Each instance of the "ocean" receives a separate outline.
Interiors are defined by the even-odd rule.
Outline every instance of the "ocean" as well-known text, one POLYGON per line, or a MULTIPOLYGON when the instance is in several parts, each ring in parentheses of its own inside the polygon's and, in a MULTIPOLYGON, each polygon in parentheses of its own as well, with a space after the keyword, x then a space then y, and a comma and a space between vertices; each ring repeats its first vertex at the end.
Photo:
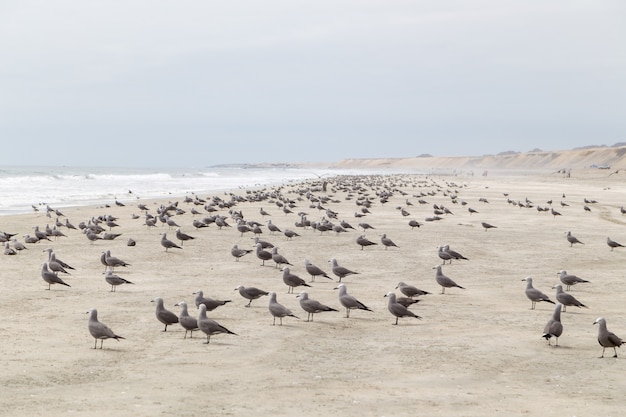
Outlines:
POLYGON ((193 169, 169 169, 86 167, 0 167, 0 215, 16 214, 32 212, 34 206, 40 209, 49 205, 54 208, 100 204, 106 203, 114 204, 116 200, 126 204, 140 199, 161 198, 169 195, 180 196, 195 194, 205 197, 204 193, 215 191, 285 184, 335 175, 368 175, 376 172, 356 170, 340 170, 276 167, 265 168, 249 167, 212 167, 193 169))

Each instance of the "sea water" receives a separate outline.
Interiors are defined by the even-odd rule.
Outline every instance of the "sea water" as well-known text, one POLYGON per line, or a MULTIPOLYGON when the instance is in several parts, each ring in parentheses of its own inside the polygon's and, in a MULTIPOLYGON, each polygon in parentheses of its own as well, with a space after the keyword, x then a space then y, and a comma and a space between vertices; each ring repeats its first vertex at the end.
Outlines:
POLYGON ((205 192, 286 184, 334 175, 356 175, 374 173, 357 170, 340 170, 276 167, 211 167, 195 169, 169 169, 86 167, 0 167, 0 215, 32 212, 35 207, 39 209, 49 206, 55 208, 107 203, 114 204, 116 200, 125 204, 139 199, 160 198, 170 195, 179 196, 198 194, 202 197, 205 192))

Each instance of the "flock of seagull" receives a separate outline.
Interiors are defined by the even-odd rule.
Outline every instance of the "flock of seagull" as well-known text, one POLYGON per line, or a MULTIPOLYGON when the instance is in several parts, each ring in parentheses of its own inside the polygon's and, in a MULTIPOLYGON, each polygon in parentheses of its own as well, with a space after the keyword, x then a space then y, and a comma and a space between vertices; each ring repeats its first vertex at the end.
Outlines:
MULTIPOLYGON (((306 213, 300 211, 295 227, 319 232, 340 234, 357 229, 344 220, 338 221, 338 214, 327 207, 336 201, 320 192, 321 188, 302 184, 298 199, 286 198, 279 190, 250 192, 245 196, 230 195, 230 199, 214 197, 208 201, 198 198, 185 197, 184 202, 192 206, 193 226, 197 231, 213 224, 219 229, 233 227, 241 237, 248 233, 254 235, 253 250, 233 245, 230 252, 236 262, 247 255, 254 254, 264 267, 268 261, 282 272, 282 279, 288 294, 294 294, 297 287, 300 307, 307 314, 306 321, 312 321, 315 314, 339 311, 310 297, 309 292, 301 289, 310 288, 317 278, 335 280, 323 269, 305 258, 304 263, 309 282, 291 271, 293 265, 276 246, 260 238, 264 227, 272 234, 282 233, 287 241, 304 235, 288 228, 282 228, 268 220, 263 223, 246 219, 236 208, 239 203, 267 201, 275 203, 285 215, 292 214, 300 201, 309 201, 309 207, 325 213, 320 222, 308 221, 306 213), (228 215, 219 214, 227 210, 228 215), (204 216, 200 221, 196 215, 204 216)), ((117 218, 110 215, 93 218, 74 227, 67 219, 64 223, 58 219, 64 214, 47 206, 48 217, 56 216, 56 224, 43 230, 35 225, 33 235, 24 235, 24 243, 18 241, 15 234, 0 231, 0 239, 5 245, 5 255, 15 255, 36 243, 43 242, 50 244, 57 239, 68 237, 59 229, 80 229, 90 243, 115 239, 122 234, 110 232, 115 227, 117 218)), ((194 330, 206 334, 206 344, 210 343, 210 337, 219 334, 238 335, 206 315, 231 301, 204 297, 203 291, 199 290, 194 292, 198 318, 190 316, 186 301, 175 303, 180 309, 179 315, 166 309, 162 297, 154 298, 156 319, 164 325, 164 332, 169 326, 179 324, 192 338, 194 330)), ((525 293, 534 309, 537 302, 547 302, 555 305, 552 316, 545 326, 542 336, 550 343, 551 338, 556 338, 556 347, 563 330, 560 317, 567 307, 588 307, 568 292, 571 287, 588 281, 562 270, 557 273, 562 284, 554 285, 556 302, 534 286, 531 276, 524 278, 526 285, 525 293)), ((352 176, 348 182, 339 177, 324 182, 333 182, 334 191, 346 191, 348 200, 359 194, 356 203, 361 211, 353 213, 359 221, 358 227, 364 231, 354 241, 361 252, 370 246, 381 245, 386 250, 400 247, 383 232, 378 242, 367 239, 365 231, 376 228, 360 219, 369 214, 375 200, 367 193, 362 193, 364 185, 352 176)), ((177 221, 186 211, 174 203, 160 206, 153 216, 145 205, 137 205, 143 213, 144 225, 149 228, 159 225, 175 228, 177 243, 167 237, 166 232, 162 232, 160 242, 165 252, 183 249, 186 242, 197 238, 182 232, 182 227, 177 221)), ((392 291, 385 294, 388 312, 396 319, 392 324, 397 325, 400 318, 423 319, 409 308, 420 301, 419 297, 431 293, 400 281, 395 288, 402 296, 392 291)), ((239 285, 234 289, 248 302, 244 307, 250 307, 253 301, 265 296, 269 299, 268 310, 273 318, 273 325, 282 325, 283 318, 290 317, 300 319, 294 312, 277 301, 277 293, 250 286, 239 285)), ((373 311, 349 292, 343 278, 360 273, 340 265, 336 258, 330 258, 331 272, 337 279, 338 301, 345 310, 345 317, 349 319, 351 310, 373 311)), ((74 268, 59 259, 52 248, 46 248, 47 259, 41 266, 41 277, 50 289, 54 285, 71 286, 61 278, 74 268)), ((446 289, 466 289, 442 272, 442 266, 453 261, 468 261, 467 257, 445 245, 441 245, 436 252, 442 263, 435 266, 435 281, 441 288, 441 294, 445 294, 446 289)), ((129 263, 111 254, 111 250, 103 250, 100 260, 104 268, 105 280, 113 293, 119 285, 134 284, 115 273, 115 268, 130 267, 129 263)), ((88 331, 94 339, 94 350, 99 339, 101 349, 105 339, 125 339, 98 320, 98 309, 89 310, 88 331)), ((607 329, 606 320, 600 316, 594 323, 598 325, 598 342, 603 347, 602 358, 606 348, 614 348, 614 358, 624 341, 607 329)), ((396 194, 406 197, 404 206, 397 207, 403 217, 410 216, 409 209, 412 204, 406 194, 397 185, 386 188, 394 191, 376 191, 375 195, 380 204, 385 204, 396 194)), ((424 222, 433 222, 453 213, 449 208, 433 204, 433 216, 425 218, 424 222)), ((458 198, 457 190, 443 194, 449 197, 453 204, 467 205, 458 198)), ((568 231, 565 236, 570 246, 585 244, 568 231)), ((624 246, 608 237, 606 242, 611 251, 624 246)), ((525 202, 507 201, 522 207, 534 207, 527 198, 525 202)), ((424 199, 429 193, 414 195, 420 204, 428 204, 424 199)), ((492 224, 480 222, 485 231, 498 228, 492 224)), ((407 223, 412 228, 425 225, 413 219, 407 223)), ((272 215, 262 208, 258 211, 263 218, 272 215)), ((134 246, 137 242, 129 237, 127 246, 134 246)), ((470 215, 478 213, 477 209, 467 208, 470 215)), ((551 208, 551 214, 556 217, 562 214, 551 208)), ((538 206, 538 211, 548 211, 538 206)), ((586 203, 586 212, 591 210, 586 203)))

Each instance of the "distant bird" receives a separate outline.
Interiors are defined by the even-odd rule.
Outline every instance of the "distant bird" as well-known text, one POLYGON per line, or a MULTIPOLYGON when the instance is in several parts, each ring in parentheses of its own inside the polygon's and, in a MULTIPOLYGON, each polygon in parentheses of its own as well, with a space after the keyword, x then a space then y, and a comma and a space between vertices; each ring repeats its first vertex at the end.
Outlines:
POLYGON ((551 318, 544 327, 544 331, 542 336, 547 340, 550 346, 550 339, 554 336, 556 341, 555 346, 558 346, 558 339, 561 335, 563 330, 563 326, 560 320, 560 316, 562 304, 556 304, 553 314, 551 318))
POLYGON ((13 255, 17 255, 18 252, 15 249, 10 247, 10 243, 9 242, 5 242, 4 256, 5 255, 9 255, 9 256, 13 255))
POLYGON ((283 233, 290 241, 293 237, 297 237, 301 236, 297 233, 289 229, 285 229, 283 233))
POLYGON ((441 294, 444 294, 446 288, 451 288, 455 287, 465 289, 465 288, 459 285, 454 281, 445 275, 443 274, 441 265, 437 265, 432 269, 436 269, 436 281, 442 288, 441 294))
POLYGON ((90 314, 88 325, 88 329, 91 335, 95 340, 94 349, 98 348, 97 347, 97 341, 101 339, 101 345, 100 349, 102 349, 104 339, 112 338, 118 341, 125 338, 121 336, 115 334, 108 326, 103 323, 98 321, 97 312, 96 308, 92 308, 86 313, 90 314))
POLYGON ((445 251, 443 246, 439 246, 438 251, 437 253, 439 258, 442 259, 442 264, 446 265, 445 264, 445 263, 447 260, 450 264, 452 259, 452 257, 449 253, 445 251))
POLYGON ((60 284, 66 286, 71 287, 70 285, 66 283, 59 277, 53 272, 50 271, 47 266, 47 263, 43 263, 42 266, 41 274, 42 278, 45 282, 49 284, 48 290, 50 290, 52 284, 60 284))
POLYGON ((166 233, 161 233, 161 239, 160 243, 162 247, 164 247, 166 252, 171 248, 175 248, 182 249, 182 247, 177 245, 177 244, 167 238, 166 233))
POLYGON ((250 249, 240 249, 237 244, 234 244, 231 249, 231 255, 236 258, 236 262, 238 262, 240 258, 246 255, 247 254, 252 252, 252 250, 250 249))
POLYGON ((243 285, 239 285, 235 290, 237 290, 241 296, 250 301, 244 307, 250 307, 252 301, 261 297, 269 294, 269 292, 259 289, 255 287, 244 287, 243 285))
POLYGON ((560 280, 565 286, 566 284, 566 288, 569 292, 571 286, 575 285, 579 283, 588 283, 589 281, 580 278, 575 275, 568 274, 565 270, 561 270, 556 274, 559 275, 560 280))
POLYGON ((168 325, 175 324, 179 322, 177 315, 170 311, 165 309, 163 300, 160 296, 156 298, 151 301, 156 303, 156 308, 155 313, 156 317, 161 323, 165 325, 163 332, 166 332, 168 325))
POLYGON ((133 282, 131 282, 115 274, 110 270, 107 270, 105 274, 105 281, 109 284, 111 285, 111 292, 116 292, 116 287, 123 284, 133 284, 133 282))
POLYGON ((337 276, 339 278, 338 282, 341 282, 342 279, 347 276, 355 274, 359 274, 359 273, 351 270, 342 266, 340 266, 335 258, 331 258, 329 261, 332 265, 332 270, 333 274, 337 276))
POLYGON ((346 318, 349 318, 351 309, 359 309, 367 311, 372 311, 372 310, 353 296, 347 293, 347 288, 344 283, 340 283, 335 289, 339 289, 339 300, 343 307, 346 308, 346 318))
POLYGON ((278 317, 280 320, 280 324, 282 327, 282 317, 293 317, 299 320, 299 317, 295 316, 290 309, 277 302, 276 297, 276 292, 270 292, 269 295, 270 299, 269 303, 268 308, 270 312, 273 317, 273 325, 275 325, 275 319, 278 317))
POLYGON ((327 273, 317 266, 311 263, 309 259, 305 259, 304 264, 305 262, 305 268, 307 272, 311 275, 312 281, 313 282, 315 281, 315 277, 317 276, 321 276, 331 280, 333 279, 331 277, 327 275, 327 273))
POLYGON ((531 300, 531 309, 535 309, 536 303, 541 301, 548 302, 552 304, 556 304, 551 300, 550 300, 548 296, 539 290, 533 287, 533 281, 531 277, 526 277, 521 280, 527 282, 525 292, 527 298, 531 300))
POLYGON ((201 305, 205 305, 207 311, 212 311, 218 307, 222 306, 232 301, 230 300, 221 300, 215 299, 208 297, 204 297, 203 291, 199 290, 192 294, 196 296, 194 300, 196 306, 198 309, 201 305))
POLYGON ((287 265, 294 266, 287 259, 284 255, 278 253, 278 247, 273 247, 272 250, 271 255, 272 253, 272 259, 275 263, 275 268, 279 268, 283 265, 287 265))
POLYGON ((181 243, 181 246, 183 246, 185 241, 192 240, 196 238, 192 236, 185 233, 181 231, 180 226, 178 229, 177 227, 175 234, 177 238, 181 243))
POLYGON ((388 304, 388 309, 390 313, 396 317, 394 325, 398 325, 398 319, 402 317, 411 317, 421 319, 421 317, 417 315, 410 310, 405 306, 397 302, 396 298, 396 294, 392 292, 388 292, 384 297, 389 297, 388 304))
POLYGON ((358 223, 358 226, 362 228, 364 231, 370 229, 374 229, 376 228, 367 223, 363 222, 360 223, 358 223))
POLYGON ((360 235, 356 240, 356 243, 361 246, 361 250, 363 250, 364 247, 367 246, 377 245, 378 244, 367 239, 364 235, 360 235))
POLYGON ((602 317, 600 317, 595 320, 593 324, 598 324, 599 326, 597 339, 599 343, 603 348, 601 359, 604 357, 604 353, 606 348, 614 348, 614 355, 613 357, 617 358, 618 356, 615 348, 621 346, 624 342, 622 339, 612 332, 608 331, 606 324, 606 320, 602 317))
POLYGON ((381 243, 385 246, 385 250, 387 250, 388 247, 399 247, 389 238, 388 238, 386 234, 382 234, 381 237, 381 243))
POLYGON ((127 246, 134 247, 132 246, 136 246, 136 241, 134 239, 130 238, 128 238, 127 242, 127 246))
POLYGON ((206 316, 206 306, 202 303, 199 308, 199 315, 197 319, 198 328, 207 335, 207 340, 205 344, 210 344, 210 337, 213 335, 225 333, 226 334, 237 335, 220 324, 214 320, 210 319, 206 316))
POLYGON ((291 273, 289 268, 285 267, 282 271, 283 271, 283 281, 288 287, 288 293, 293 293, 294 288, 300 286, 312 287, 303 280, 303 279, 296 275, 291 273))
POLYGON ((553 215, 555 219, 556 217, 561 215, 561 213, 557 211, 552 208, 550 210, 552 215, 553 215))
POLYGON ((607 244, 611 249, 612 252, 615 248, 621 247, 623 247, 625 246, 613 240, 609 237, 607 237, 607 244))
POLYGON ((562 284, 558 284, 551 288, 556 289, 556 297, 557 301, 563 304, 563 312, 565 312, 567 306, 572 306, 589 308, 587 306, 578 300, 570 294, 563 291, 562 284))
POLYGON ((271 220, 268 220, 267 225, 268 229, 270 232, 270 234, 273 234, 275 232, 282 232, 282 231, 279 227, 274 224, 273 224, 271 220))
POLYGON ((400 292, 406 296, 411 298, 417 296, 425 295, 430 294, 429 292, 421 290, 414 286, 406 283, 402 281, 400 281, 397 285, 396 287, 400 292))
POLYGON ((577 243, 580 244, 585 244, 571 234, 571 231, 568 231, 566 235, 567 240, 570 244, 570 247, 574 246, 572 245, 577 243))
POLYGON ((485 231, 491 228, 496 228, 498 227, 485 222, 481 222, 481 224, 485 231))
POLYGON ((193 338, 193 331, 199 330, 197 320, 196 318, 189 315, 187 303, 184 301, 175 304, 175 306, 180 306, 181 310, 178 317, 179 319, 179 324, 185 329, 185 333, 184 338, 185 339, 188 332, 190 332, 190 338, 193 338))
POLYGON ((130 264, 117 257, 112 256, 110 250, 107 250, 103 252, 104 256, 104 264, 112 271, 117 267, 124 267, 131 266, 130 264))
POLYGON ((450 246, 446 244, 446 245, 443 246, 443 250, 448 254, 450 255, 452 259, 459 260, 469 260, 469 259, 458 252, 451 249, 450 250, 450 246))
POLYGON ((479 213, 478 211, 470 207, 468 207, 468 211, 470 214, 471 215, 475 213, 479 213))
POLYGON ((325 305, 316 300, 310 299, 307 292, 303 291, 296 297, 300 299, 300 305, 303 310, 307 313, 307 318, 306 322, 313 321, 313 315, 316 313, 332 311, 339 311, 335 309, 325 305))
POLYGON ((262 259, 262 266, 264 266, 264 262, 267 260, 271 260, 272 258, 272 253, 269 252, 263 249, 261 243, 256 243, 256 255, 261 261, 262 259))
POLYGON ((414 229, 416 227, 420 228, 422 224, 415 220, 410 220, 408 223, 409 227, 410 225, 411 229, 414 229))

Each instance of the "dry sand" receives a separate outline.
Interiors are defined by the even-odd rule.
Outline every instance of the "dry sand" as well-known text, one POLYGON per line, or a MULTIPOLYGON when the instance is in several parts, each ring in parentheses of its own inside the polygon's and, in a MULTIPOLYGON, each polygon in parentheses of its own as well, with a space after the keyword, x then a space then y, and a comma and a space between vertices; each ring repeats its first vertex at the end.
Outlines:
MULTIPOLYGON (((275 244, 293 265, 290 270, 309 281, 303 262, 307 258, 330 273, 329 259, 335 257, 340 264, 361 273, 343 279, 349 291, 374 311, 352 311, 349 320, 339 304, 334 282, 320 277, 307 289, 310 296, 341 311, 317 314, 310 323, 270 260, 263 268, 253 253, 236 262, 229 252, 233 244, 252 249, 251 234, 240 235, 234 227, 220 230, 214 225, 198 231, 192 227, 191 206, 180 198, 148 203, 151 212, 166 201, 177 201, 188 213, 174 217, 184 231, 197 238, 167 252, 158 244, 162 231, 175 241, 174 231, 162 226, 147 228, 130 214, 141 213, 133 201, 124 206, 67 208, 61 210, 74 225, 106 213, 119 217, 119 239, 90 243, 80 231, 61 229, 68 236, 53 242, 33 244, 17 256, 1 256, 0 331, 0 415, 37 416, 203 415, 246 416, 445 416, 526 415, 561 416, 618 415, 626 404, 626 351, 614 360, 611 349, 602 360, 594 320, 603 315, 612 331, 626 338, 625 247, 610 251, 606 236, 626 244, 626 219, 619 211, 626 198, 624 177, 600 171, 580 172, 569 178, 554 174, 516 176, 458 177, 393 176, 371 185, 361 184, 373 202, 369 216, 355 219, 357 190, 351 200, 331 182, 328 192, 336 202, 322 203, 354 226, 363 220, 376 228, 365 235, 377 243, 384 232, 400 247, 385 250, 381 244, 361 250, 354 242, 361 230, 338 234, 296 228, 297 214, 285 214, 271 201, 239 203, 234 209, 242 211, 245 218, 296 230, 301 236, 289 240, 281 234, 271 235, 264 226, 262 238, 275 244), (192 293, 198 289, 211 297, 233 301, 207 314, 239 335, 215 335, 208 346, 201 332, 183 341, 184 330, 176 324, 163 333, 151 299, 163 297, 167 308, 178 313, 177 301, 187 300, 192 315, 197 315, 192 293), (532 276, 536 287, 553 297, 561 268, 591 281, 571 290, 589 309, 568 308, 562 315, 564 330, 559 347, 549 346, 540 335, 554 308, 541 302, 534 311, 524 293, 523 277, 532 276), (410 308, 424 319, 403 318, 396 327, 383 296, 402 280, 432 293, 410 308), (234 289, 240 284, 277 292, 278 300, 302 319, 285 318, 282 326, 273 326, 266 296, 253 302, 250 309, 234 289), (60 258, 77 269, 65 278, 72 288, 55 286, 49 292, 39 273, 50 246, 60 258), (466 288, 441 292, 434 279, 438 245, 447 244, 470 259, 443 266, 443 272, 466 288), (113 294, 105 281, 99 254, 107 249, 132 265, 116 271, 136 285, 123 285, 113 294), (106 340, 100 351, 87 331, 87 311, 95 306, 100 319, 126 340, 106 340), (561 217, 508 203, 506 198, 546 206, 549 199, 561 217), (454 212, 433 223, 423 221, 433 214, 433 204, 443 205, 454 212), (585 244, 570 247, 564 235, 569 230, 585 244), (394 193, 384 205, 375 193, 387 189, 394 193), (590 212, 583 210, 583 198, 594 199, 590 212), (407 222, 416 218, 424 226, 412 230, 407 222), (412 214, 404 218, 397 208, 403 206, 412 214), (482 220, 498 226, 485 232, 482 220), (125 246, 129 236, 138 242, 136 247, 125 246), (258 213, 261 206, 272 215, 264 218, 258 213), (433 194, 422 197, 428 204, 418 204, 420 193, 433 194), (468 206, 479 212, 470 216, 468 206)), ((23 235, 54 221, 42 212, 0 218, 0 230, 23 235)), ((319 221, 325 214, 292 186, 281 189, 282 195, 297 200, 293 212, 306 211, 310 220, 319 221)))

